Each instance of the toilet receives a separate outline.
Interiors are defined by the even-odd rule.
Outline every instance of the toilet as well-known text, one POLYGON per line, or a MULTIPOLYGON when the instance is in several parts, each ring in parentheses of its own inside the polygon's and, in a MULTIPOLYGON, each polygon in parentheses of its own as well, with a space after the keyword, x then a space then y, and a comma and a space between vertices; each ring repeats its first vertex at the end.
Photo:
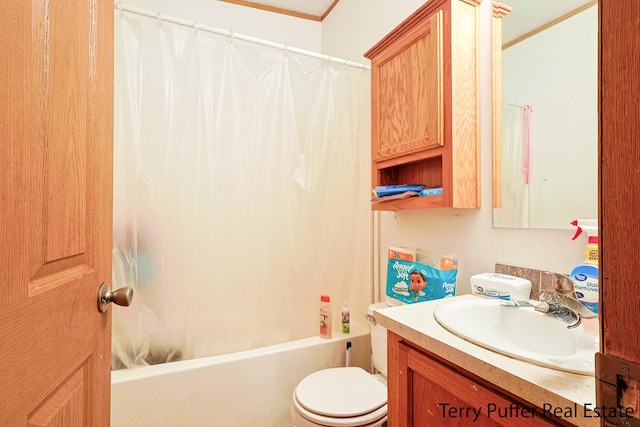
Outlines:
MULTIPOLYGON (((387 330, 372 320, 371 341, 373 365, 379 373, 372 374, 358 367, 344 367, 324 369, 310 374, 301 381, 293 392, 293 402, 291 408, 291 415, 297 427, 380 427, 387 426, 387 330)), ((368 309, 369 319, 373 319, 374 310, 388 306, 384 303, 370 304, 368 309)))

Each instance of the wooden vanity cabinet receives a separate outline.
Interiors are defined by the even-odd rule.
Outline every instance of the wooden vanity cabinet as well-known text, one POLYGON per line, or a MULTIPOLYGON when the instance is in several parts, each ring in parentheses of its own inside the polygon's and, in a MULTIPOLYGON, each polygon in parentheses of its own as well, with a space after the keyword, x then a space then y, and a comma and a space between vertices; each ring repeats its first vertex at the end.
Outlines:
POLYGON ((478 28, 479 24, 478 7, 481 0, 430 0, 373 47, 364 55, 371 60, 372 73, 372 186, 402 184, 422 184, 428 187, 443 187, 443 195, 396 200, 371 204, 374 210, 390 210, 435 207, 476 208, 480 206, 479 145, 478 28))
POLYGON ((405 340, 393 332, 388 331, 388 359, 389 425, 394 427, 423 426, 470 426, 487 427, 491 426, 522 427, 571 426, 566 421, 543 416, 542 411, 525 402, 520 401, 479 378, 447 363, 412 343, 405 340))

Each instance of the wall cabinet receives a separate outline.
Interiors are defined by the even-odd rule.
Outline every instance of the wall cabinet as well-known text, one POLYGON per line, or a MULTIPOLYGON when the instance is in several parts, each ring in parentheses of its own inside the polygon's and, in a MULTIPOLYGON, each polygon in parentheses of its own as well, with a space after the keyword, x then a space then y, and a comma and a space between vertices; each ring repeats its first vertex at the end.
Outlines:
POLYGON ((549 409, 546 413, 530 404, 509 396, 494 386, 441 360, 416 345, 406 341, 396 334, 388 331, 388 381, 389 403, 389 424, 395 427, 418 426, 463 426, 472 425, 480 427, 499 426, 510 427, 515 425, 523 427, 570 426, 565 419, 553 418, 549 409))
POLYGON ((443 187, 443 194, 439 196, 416 197, 371 204, 373 209, 384 210, 436 207, 476 208, 480 206, 479 141, 478 33, 480 0, 432 0, 427 2, 367 52, 364 56, 371 60, 372 78, 372 186, 403 184, 422 184, 428 187, 443 187))

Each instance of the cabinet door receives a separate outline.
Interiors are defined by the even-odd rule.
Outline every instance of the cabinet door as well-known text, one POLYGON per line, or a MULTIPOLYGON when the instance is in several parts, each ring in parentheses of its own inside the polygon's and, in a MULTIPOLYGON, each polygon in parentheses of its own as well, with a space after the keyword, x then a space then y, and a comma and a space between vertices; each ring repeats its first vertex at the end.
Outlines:
POLYGON ((384 160, 441 146, 443 145, 443 39, 442 30, 443 12, 440 10, 405 34, 391 46, 372 61, 372 126, 373 148, 372 153, 374 161, 384 160))
POLYGON ((389 412, 390 422, 394 427, 413 426, 461 426, 494 427, 499 426, 540 427, 561 425, 548 418, 544 418, 533 406, 513 401, 416 350, 402 343, 396 343, 397 353, 390 352, 389 367, 389 376, 395 375, 389 382, 390 406, 389 412))

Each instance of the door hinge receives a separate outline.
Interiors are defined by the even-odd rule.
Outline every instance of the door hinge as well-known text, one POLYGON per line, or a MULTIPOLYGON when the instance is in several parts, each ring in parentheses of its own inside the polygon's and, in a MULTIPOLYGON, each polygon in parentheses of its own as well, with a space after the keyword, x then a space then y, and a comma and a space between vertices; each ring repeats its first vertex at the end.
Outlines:
POLYGON ((596 388, 596 396, 597 406, 594 410, 594 416, 602 418, 611 425, 622 427, 640 427, 640 364, 600 353, 596 353, 595 362, 596 388))

